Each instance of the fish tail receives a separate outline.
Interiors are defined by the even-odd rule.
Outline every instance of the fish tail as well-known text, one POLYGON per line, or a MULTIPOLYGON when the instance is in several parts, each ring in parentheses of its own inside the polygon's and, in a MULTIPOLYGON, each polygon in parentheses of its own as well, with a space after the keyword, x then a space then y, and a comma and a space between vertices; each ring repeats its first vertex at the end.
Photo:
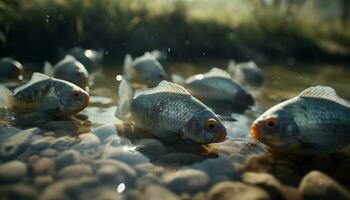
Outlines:
POLYGON ((14 101, 13 97, 13 93, 6 87, 5 86, 0 84, 0 109, 4 109, 11 108, 13 105, 14 101))
POLYGON ((125 74, 123 74, 126 78, 130 78, 133 72, 131 71, 133 71, 132 66, 133 60, 131 55, 129 54, 127 54, 124 59, 124 63, 123 72, 125 74))
POLYGON ((46 61, 45 60, 44 66, 43 73, 49 76, 53 76, 54 72, 54 68, 50 62, 46 61))
POLYGON ((119 86, 118 95, 119 97, 116 110, 115 112, 115 116, 120 119, 125 121, 129 119, 131 115, 130 111, 130 107, 131 101, 133 97, 133 91, 127 80, 123 79, 120 84, 119 86))

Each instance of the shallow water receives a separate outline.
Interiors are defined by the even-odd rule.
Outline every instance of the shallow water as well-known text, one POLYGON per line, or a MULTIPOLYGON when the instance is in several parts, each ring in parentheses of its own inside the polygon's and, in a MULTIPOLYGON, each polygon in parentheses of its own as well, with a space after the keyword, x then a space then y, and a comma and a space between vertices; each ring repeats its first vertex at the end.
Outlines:
MULTIPOLYGON (((272 172, 267 169, 272 161, 265 157, 266 146, 252 142, 235 142, 228 140, 222 143, 212 145, 204 149, 198 145, 186 142, 173 144, 165 144, 129 124, 124 124, 114 117, 118 82, 115 77, 120 71, 121 67, 110 67, 104 70, 104 75, 95 77, 95 84, 90 88, 91 98, 91 105, 81 113, 83 117, 79 117, 76 122, 58 121, 48 123, 42 126, 38 133, 23 134, 20 130, 10 125, 4 126, 0 123, 1 140, 0 153, 1 157, 0 175, 0 188, 6 188, 9 183, 23 185, 46 199, 54 197, 54 192, 60 193, 65 198, 73 198, 84 199, 80 192, 85 192, 97 198, 101 193, 110 192, 112 197, 131 198, 134 193, 141 195, 146 192, 147 185, 163 185, 178 195, 185 193, 192 195, 206 191, 218 183, 229 180, 241 181, 241 175, 246 171, 272 172), (18 177, 6 177, 3 171, 9 170, 1 166, 13 160, 19 160, 24 163, 26 170, 18 177), (259 159, 266 159, 267 164, 262 164, 263 171, 256 167, 251 170, 248 159, 255 155, 259 159), (68 194, 58 187, 69 187, 73 192, 68 194), (66 181, 75 176, 73 183, 66 181), (60 184, 72 184, 69 186, 56 186, 60 184), (114 163, 115 159, 123 163, 114 163), (53 162, 54 168, 48 163, 53 162), (90 123, 87 124, 84 115, 90 123), (66 154, 72 154, 68 159, 66 154), (192 183, 190 179, 198 180, 192 183), (91 132, 95 134, 81 134, 91 132), (81 177, 90 178, 86 180, 81 177)), ((335 88, 338 94, 346 99, 350 99, 349 79, 350 69, 343 66, 321 65, 305 65, 293 66, 268 65, 262 66, 266 84, 261 89, 249 89, 256 99, 256 106, 243 114, 231 114, 237 121, 224 121, 229 138, 253 141, 249 134, 250 125, 257 116, 273 105, 296 95, 304 89, 313 85, 327 85, 335 88)), ((168 72, 188 76, 197 73, 205 73, 213 63, 166 63, 168 72)), ((312 168, 313 164, 308 163, 308 167, 298 169, 297 180, 290 181, 287 177, 275 175, 283 184, 292 185, 312 168)))

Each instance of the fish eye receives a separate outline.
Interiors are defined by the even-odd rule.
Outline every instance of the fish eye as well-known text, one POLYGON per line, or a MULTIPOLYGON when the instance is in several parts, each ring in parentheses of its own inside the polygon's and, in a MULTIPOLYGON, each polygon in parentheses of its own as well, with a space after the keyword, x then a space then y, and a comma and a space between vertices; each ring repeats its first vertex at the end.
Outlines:
POLYGON ((209 128, 210 129, 216 128, 215 127, 217 124, 216 120, 211 118, 209 120, 208 118, 207 124, 209 128))
POLYGON ((265 123, 266 123, 268 127, 272 128, 276 126, 277 124, 277 119, 273 117, 269 117, 271 118, 266 119, 265 123))
POLYGON ((80 92, 78 90, 74 90, 72 93, 72 96, 77 97, 81 96, 80 95, 80 92))

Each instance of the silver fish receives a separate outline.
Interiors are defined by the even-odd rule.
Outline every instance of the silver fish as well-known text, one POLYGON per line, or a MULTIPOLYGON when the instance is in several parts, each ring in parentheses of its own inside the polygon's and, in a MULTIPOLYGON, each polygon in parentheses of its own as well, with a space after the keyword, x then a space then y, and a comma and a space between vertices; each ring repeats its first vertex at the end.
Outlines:
POLYGON ((236 63, 232 59, 229 63, 227 70, 234 80, 242 84, 247 85, 254 87, 258 87, 262 86, 264 82, 264 78, 261 69, 257 66, 255 62, 252 61, 243 63, 236 63))
POLYGON ((155 56, 148 52, 146 52, 143 56, 139 57, 134 60, 132 58, 129 54, 125 56, 123 73, 124 77, 128 82, 132 84, 133 88, 142 88, 143 86, 148 87, 154 87, 158 85, 162 80, 168 80, 168 76, 163 67, 158 61, 155 56))
POLYGON ((224 107, 232 112, 242 112, 246 109, 254 104, 254 100, 251 94, 250 94, 242 87, 231 79, 229 74, 223 70, 218 68, 212 68, 208 73, 195 75, 190 77, 186 80, 185 87, 192 95, 200 100, 205 103, 215 108, 219 109, 220 107, 224 107))
POLYGON ((27 84, 15 89, 13 93, 0 84, 0 108, 11 108, 18 113, 31 113, 38 112, 47 113, 56 116, 68 116, 76 114, 89 105, 89 95, 86 91, 71 83, 63 80, 52 78, 40 73, 34 73, 31 79, 27 84))
POLYGON ((0 81, 9 81, 13 80, 16 81, 21 80, 23 79, 24 69, 22 64, 15 60, 9 57, 5 57, 0 59, 0 81))
POLYGON ((84 89, 88 87, 89 81, 89 74, 83 64, 82 64, 78 61, 72 56, 68 55, 66 55, 64 59, 63 59, 59 62, 53 67, 49 62, 45 62, 44 69, 44 73, 49 76, 68 81, 84 89))
POLYGON ((274 149, 298 153, 307 153, 332 152, 340 149, 350 144, 350 104, 343 99, 338 97, 334 89, 326 86, 314 86, 305 90, 295 97, 279 104, 269 109, 254 122, 251 129, 251 134, 255 139, 259 140, 274 149))
POLYGON ((206 106, 198 100, 191 96, 186 89, 181 86, 165 81, 163 81, 156 87, 149 89, 141 90, 137 90, 133 96, 130 86, 124 78, 119 87, 119 100, 116 112, 116 117, 124 119, 129 115, 132 119, 134 124, 138 127, 148 130, 156 136, 166 141, 172 141, 181 138, 186 138, 201 144, 205 144, 215 142, 220 142, 224 140, 226 136, 226 130, 219 118, 206 106))
POLYGON ((93 49, 84 49, 80 47, 75 47, 68 51, 68 55, 69 54, 73 56, 81 63, 85 66, 89 73, 93 73, 101 70, 101 63, 103 59, 104 55, 104 50, 101 50, 103 49, 97 51, 93 49))

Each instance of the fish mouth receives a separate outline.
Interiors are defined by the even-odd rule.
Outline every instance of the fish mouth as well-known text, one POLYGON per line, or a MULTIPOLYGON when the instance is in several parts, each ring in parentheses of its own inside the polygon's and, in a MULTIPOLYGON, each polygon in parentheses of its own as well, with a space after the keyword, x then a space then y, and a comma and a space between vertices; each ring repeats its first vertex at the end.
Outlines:
POLYGON ((250 133, 253 138, 257 140, 260 140, 261 139, 261 135, 257 124, 255 123, 251 126, 251 130, 250 133))
POLYGON ((216 143, 225 141, 227 134, 228 133, 224 132, 220 134, 219 134, 217 138, 215 138, 214 142, 216 143))
POLYGON ((91 96, 88 95, 84 96, 85 107, 86 105, 87 107, 90 103, 90 97, 91 96))

